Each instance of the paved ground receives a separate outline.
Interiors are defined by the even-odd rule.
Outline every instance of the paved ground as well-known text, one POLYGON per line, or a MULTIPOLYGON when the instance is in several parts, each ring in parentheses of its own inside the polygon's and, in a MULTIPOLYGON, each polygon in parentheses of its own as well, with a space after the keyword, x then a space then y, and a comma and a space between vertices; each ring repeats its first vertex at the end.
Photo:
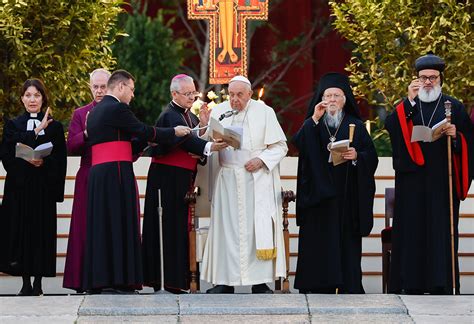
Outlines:
POLYGON ((246 294, 224 295, 166 295, 143 294, 139 295, 50 296, 34 297, 0 297, 0 323, 83 323, 111 322, 168 323, 351 323, 359 322, 375 323, 474 323, 474 296, 405 296, 372 294, 362 295, 308 295, 294 294, 256 295, 246 294))

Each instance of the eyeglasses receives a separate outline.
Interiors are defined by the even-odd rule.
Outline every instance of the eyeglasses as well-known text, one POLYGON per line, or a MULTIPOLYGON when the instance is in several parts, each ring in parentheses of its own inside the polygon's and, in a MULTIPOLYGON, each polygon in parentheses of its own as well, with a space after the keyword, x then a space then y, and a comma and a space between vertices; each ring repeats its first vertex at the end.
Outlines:
POLYGON ((428 79, 431 83, 435 81, 439 78, 440 75, 433 75, 429 76, 421 75, 423 76, 419 76, 419 80, 424 83, 424 81, 425 83, 428 79))
POLYGON ((135 88, 130 86, 131 85, 129 85, 125 83, 122 84, 127 87, 133 92, 135 91, 135 88))
POLYGON ((333 98, 337 100, 343 97, 344 97, 344 95, 336 94, 326 94, 328 95, 323 95, 322 99, 323 98, 325 100, 333 98))
POLYGON ((181 93, 177 91, 175 92, 186 97, 197 97, 199 96, 199 92, 195 91, 188 92, 184 93, 181 93))

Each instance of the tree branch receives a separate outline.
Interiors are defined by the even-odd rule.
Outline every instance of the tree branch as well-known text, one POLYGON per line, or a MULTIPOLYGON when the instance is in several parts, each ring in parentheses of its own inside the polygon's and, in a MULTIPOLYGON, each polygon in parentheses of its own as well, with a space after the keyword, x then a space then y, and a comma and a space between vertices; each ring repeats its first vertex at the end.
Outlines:
POLYGON ((289 69, 302 54, 308 50, 314 47, 317 42, 324 37, 331 29, 331 23, 329 20, 324 26, 320 33, 316 36, 314 36, 319 22, 314 22, 309 32, 303 40, 302 40, 298 49, 284 59, 279 62, 274 64, 268 69, 256 78, 255 78, 253 83, 257 84, 261 82, 267 78, 273 73, 277 70, 284 66, 283 70, 277 75, 269 85, 267 85, 267 89, 271 90, 271 88, 285 76, 289 69))
POLYGON ((184 11, 179 2, 179 0, 175 0, 174 2, 176 3, 178 16, 181 20, 183 24, 190 34, 191 37, 195 45, 198 54, 200 58, 200 61, 204 59, 203 55, 204 49, 196 34, 189 24, 184 12, 184 11))

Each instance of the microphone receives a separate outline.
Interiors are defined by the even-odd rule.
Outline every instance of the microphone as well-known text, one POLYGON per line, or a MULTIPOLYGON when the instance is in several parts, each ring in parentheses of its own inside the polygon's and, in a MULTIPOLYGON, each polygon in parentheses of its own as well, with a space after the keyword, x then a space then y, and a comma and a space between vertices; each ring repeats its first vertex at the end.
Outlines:
POLYGON ((219 121, 221 121, 225 118, 230 117, 230 116, 238 114, 239 111, 237 109, 233 109, 233 110, 228 111, 224 113, 219 117, 219 121))

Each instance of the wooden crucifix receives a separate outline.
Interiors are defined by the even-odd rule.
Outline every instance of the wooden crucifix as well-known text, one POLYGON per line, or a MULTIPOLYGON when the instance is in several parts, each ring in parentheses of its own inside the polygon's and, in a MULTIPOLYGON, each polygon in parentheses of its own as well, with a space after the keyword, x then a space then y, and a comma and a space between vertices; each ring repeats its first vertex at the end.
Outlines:
POLYGON ((209 20, 210 40, 210 67, 209 84, 225 84, 229 82, 231 78, 237 75, 247 76, 248 65, 246 24, 247 20, 268 20, 268 0, 188 0, 188 19, 205 19, 209 20))

